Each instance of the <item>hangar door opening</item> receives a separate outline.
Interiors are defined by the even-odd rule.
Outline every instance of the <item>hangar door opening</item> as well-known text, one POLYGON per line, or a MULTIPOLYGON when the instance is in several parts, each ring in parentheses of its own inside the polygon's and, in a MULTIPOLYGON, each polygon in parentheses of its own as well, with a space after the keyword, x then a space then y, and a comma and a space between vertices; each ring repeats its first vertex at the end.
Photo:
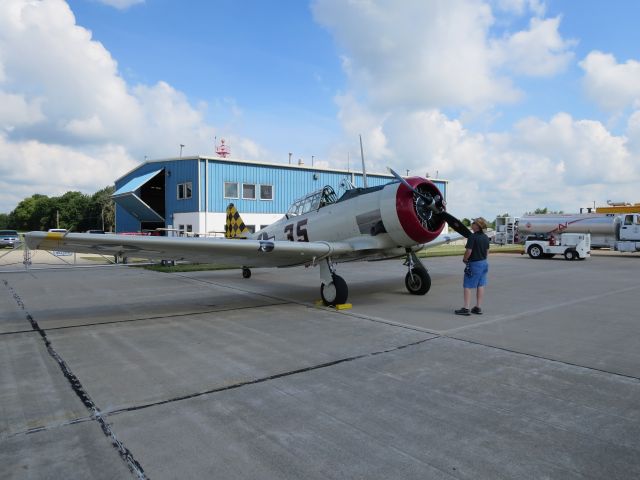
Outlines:
POLYGON ((165 169, 155 171, 141 175, 132 179, 116 191, 112 197, 116 203, 139 221, 141 230, 152 230, 165 227, 165 169))

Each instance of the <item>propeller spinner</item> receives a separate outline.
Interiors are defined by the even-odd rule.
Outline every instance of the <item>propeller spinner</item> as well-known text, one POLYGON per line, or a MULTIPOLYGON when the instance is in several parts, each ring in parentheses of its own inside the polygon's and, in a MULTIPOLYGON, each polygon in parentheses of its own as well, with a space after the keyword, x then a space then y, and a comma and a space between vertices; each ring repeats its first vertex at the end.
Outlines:
POLYGON ((414 199, 417 213, 421 220, 428 224, 432 221, 437 221, 442 220, 446 221, 453 230, 467 238, 471 236, 472 232, 458 219, 445 211, 445 201, 438 195, 433 196, 425 192, 421 192, 410 184, 396 172, 389 167, 387 167, 391 174, 399 181, 414 193, 414 199))

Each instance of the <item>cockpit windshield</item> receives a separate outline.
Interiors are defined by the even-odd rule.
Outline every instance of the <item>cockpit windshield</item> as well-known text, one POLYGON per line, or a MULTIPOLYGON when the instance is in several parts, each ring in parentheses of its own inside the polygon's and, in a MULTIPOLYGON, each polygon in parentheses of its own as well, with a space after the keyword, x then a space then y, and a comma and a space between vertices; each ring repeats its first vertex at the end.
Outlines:
POLYGON ((335 203, 337 200, 337 196, 334 190, 331 186, 327 185, 321 189, 311 193, 293 202, 287 214, 289 217, 303 214, 323 207, 327 205, 335 203))

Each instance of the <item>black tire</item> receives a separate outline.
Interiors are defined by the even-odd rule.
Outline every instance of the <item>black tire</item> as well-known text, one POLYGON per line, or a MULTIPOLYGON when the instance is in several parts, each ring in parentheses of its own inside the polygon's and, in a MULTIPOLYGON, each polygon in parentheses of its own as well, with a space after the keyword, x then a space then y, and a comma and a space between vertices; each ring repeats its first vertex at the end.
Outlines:
POLYGON ((323 302, 326 306, 333 306, 346 303, 348 296, 348 287, 346 281, 338 275, 332 274, 332 281, 329 285, 321 284, 321 295, 323 302))
POLYGON ((577 251, 571 249, 567 249, 564 253, 564 256, 566 260, 574 260, 579 257, 578 256, 577 251))
POLYGON ((543 257, 544 253, 543 250, 541 246, 537 244, 532 244, 529 248, 527 254, 533 259, 540 259, 545 257, 543 257))
POLYGON ((250 278, 252 273, 250 269, 245 267, 243 268, 242 269, 242 274, 243 278, 247 279, 250 278))
POLYGON ((425 295, 430 290, 431 284, 431 280, 430 276, 426 270, 422 268, 414 268, 405 275, 405 285, 410 294, 417 295, 425 295))

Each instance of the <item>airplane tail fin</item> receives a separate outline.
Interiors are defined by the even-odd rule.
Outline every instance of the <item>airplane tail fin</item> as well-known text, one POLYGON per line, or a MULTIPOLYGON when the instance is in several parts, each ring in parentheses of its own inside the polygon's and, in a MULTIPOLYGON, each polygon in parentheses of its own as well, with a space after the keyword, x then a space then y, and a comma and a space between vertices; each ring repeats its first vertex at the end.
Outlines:
POLYGON ((225 238, 245 238, 249 231, 236 208, 233 203, 228 205, 226 212, 225 238))

